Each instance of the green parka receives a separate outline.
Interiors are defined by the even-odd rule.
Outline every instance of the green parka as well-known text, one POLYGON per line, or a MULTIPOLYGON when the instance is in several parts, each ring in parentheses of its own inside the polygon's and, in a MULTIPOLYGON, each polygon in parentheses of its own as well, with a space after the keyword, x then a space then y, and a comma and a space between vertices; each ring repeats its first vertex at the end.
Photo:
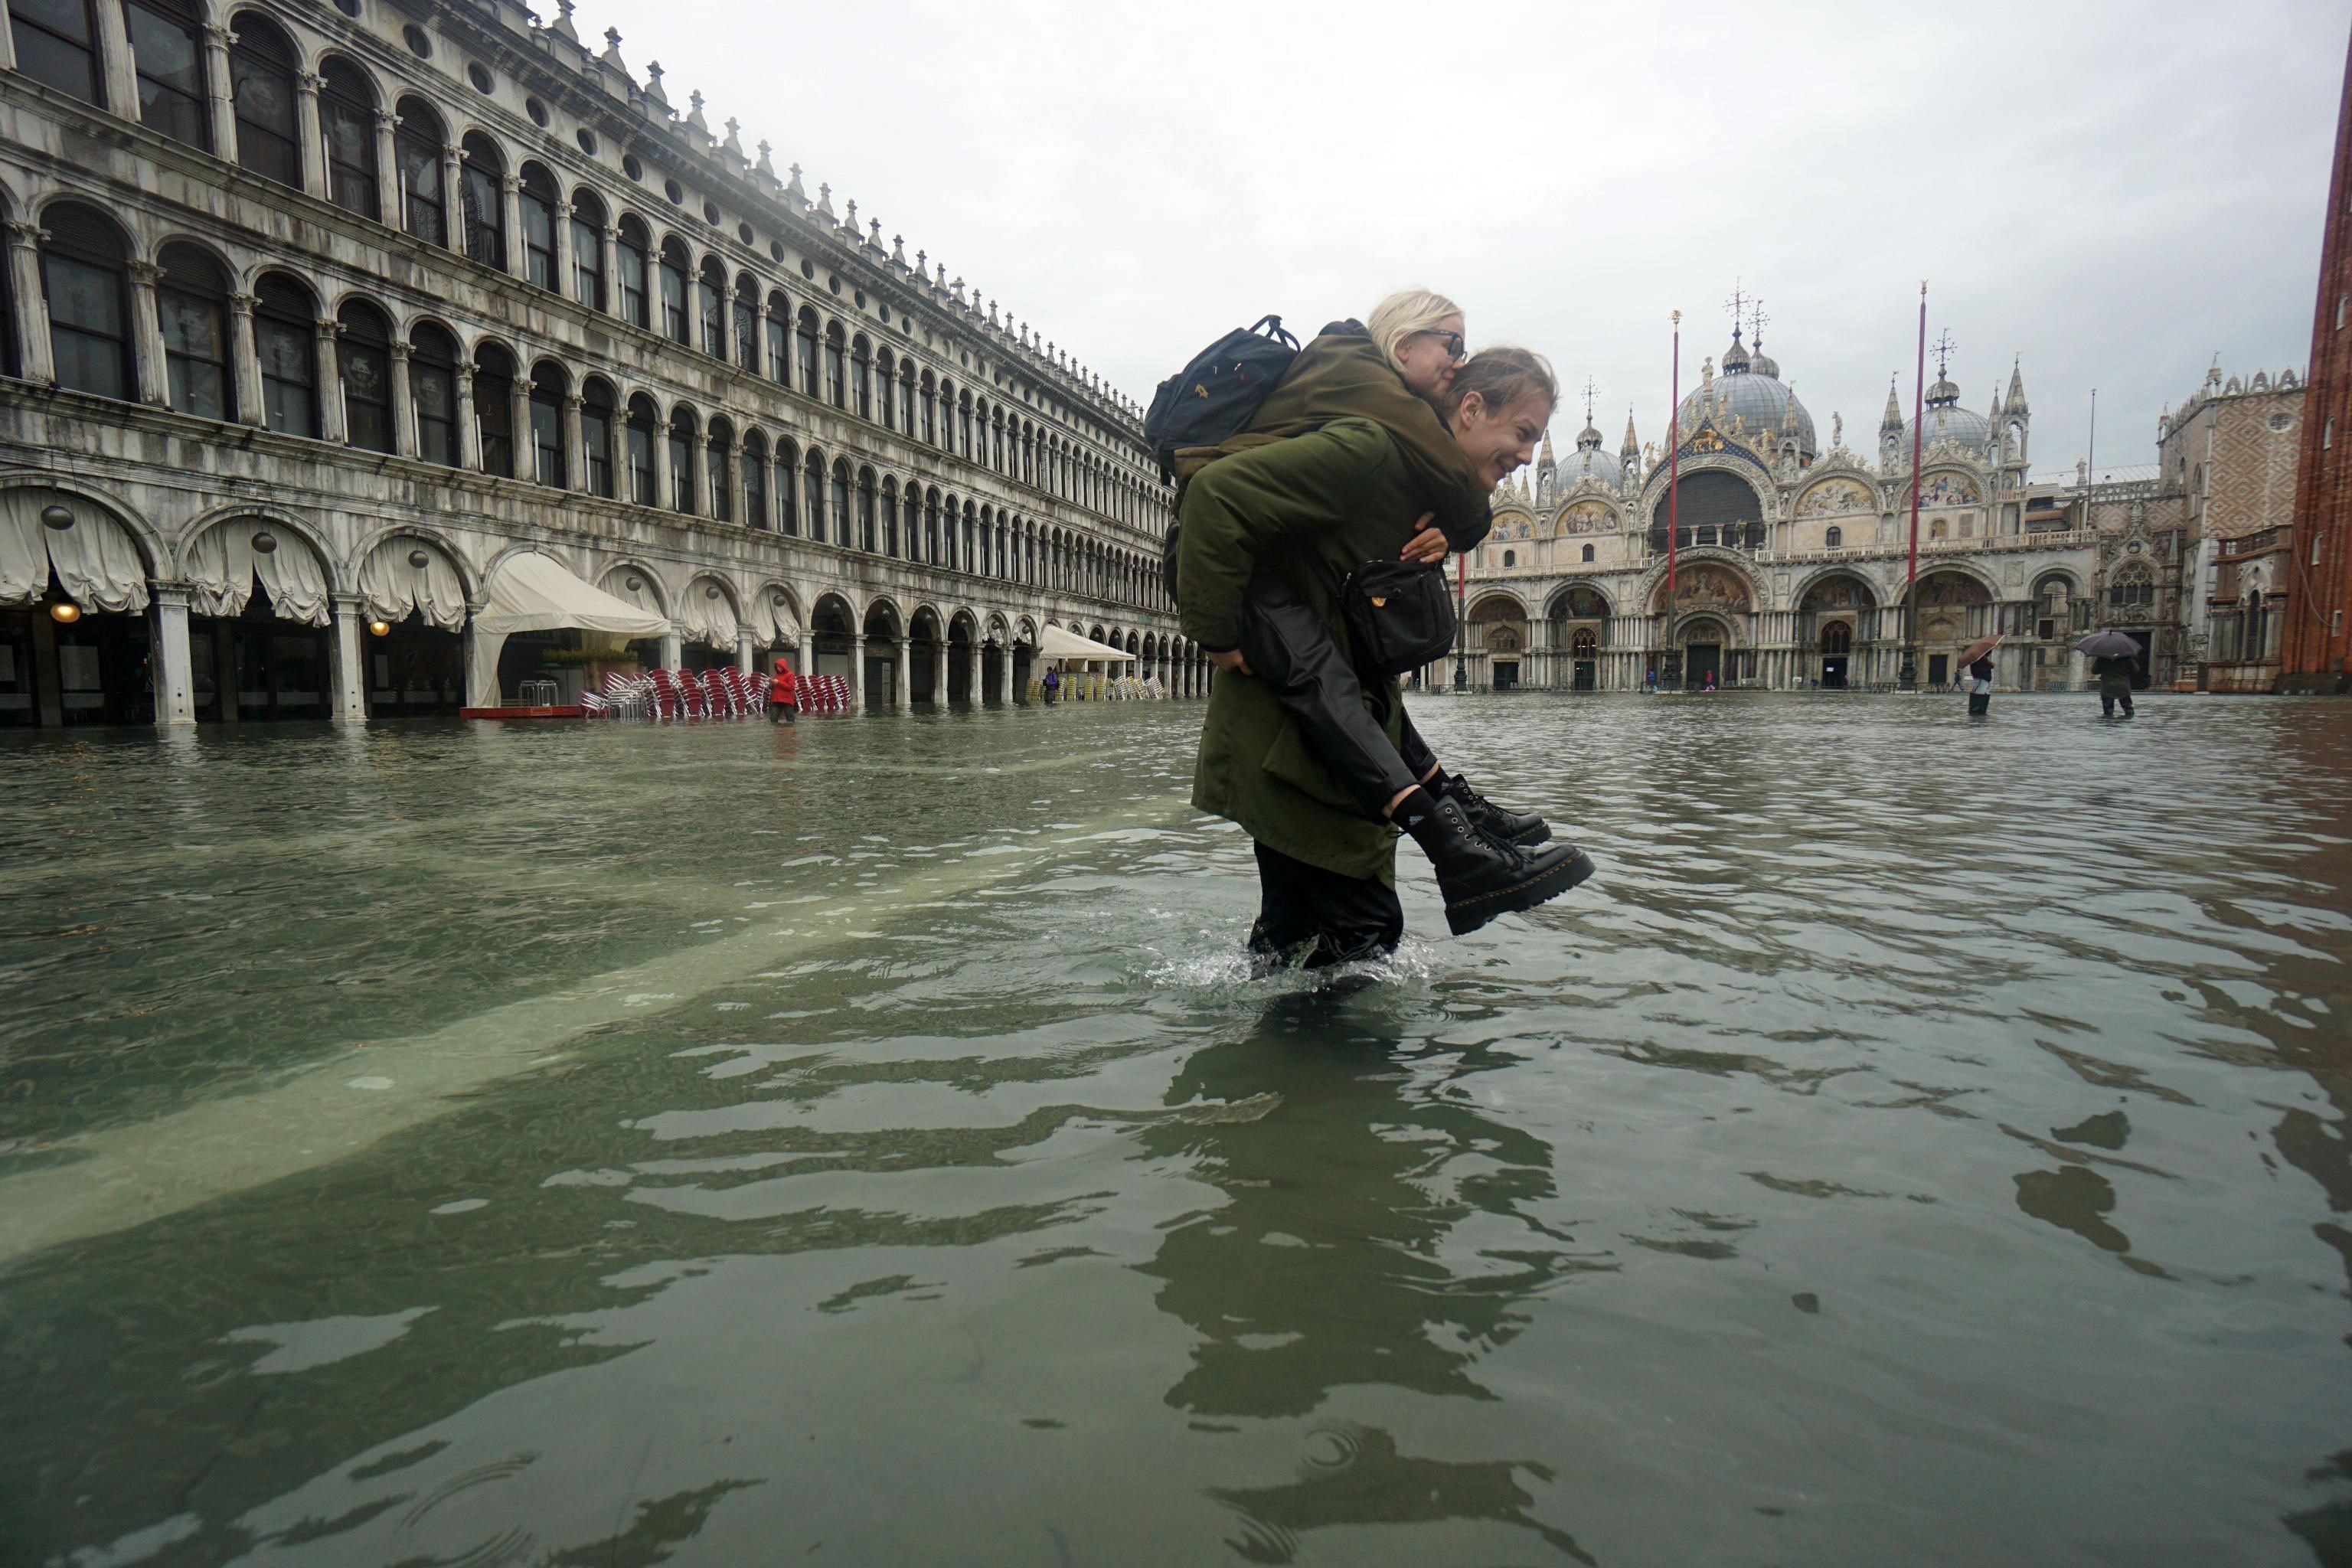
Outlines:
MULTIPOLYGON (((1424 491, 1391 434, 1370 418, 1342 418, 1306 434, 1231 453, 1194 475, 1181 503, 1179 571, 1181 629, 1206 649, 1230 649, 1239 646, 1244 594, 1252 571, 1261 564, 1279 569, 1344 651, 1349 646, 1338 593, 1348 574, 1365 562, 1396 560, 1426 508, 1424 491)), ((1395 829, 1364 816, 1311 749, 1266 682, 1220 673, 1213 682, 1196 762, 1192 805, 1239 824, 1252 837, 1286 855, 1338 874, 1393 883, 1395 829)), ((1401 739, 1402 696, 1393 678, 1365 684, 1392 744, 1401 739)))

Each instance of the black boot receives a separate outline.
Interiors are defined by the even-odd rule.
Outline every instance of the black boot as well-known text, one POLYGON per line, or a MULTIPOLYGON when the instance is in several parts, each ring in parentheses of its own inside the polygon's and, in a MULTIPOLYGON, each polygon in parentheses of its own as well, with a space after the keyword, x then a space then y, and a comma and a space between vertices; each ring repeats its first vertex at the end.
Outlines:
POLYGON ((1416 789, 1397 807, 1393 819, 1417 840, 1435 869, 1452 934, 1466 934, 1502 914, 1530 909, 1575 887, 1592 873, 1591 861, 1572 846, 1561 845, 1537 851, 1494 841, 1475 827, 1457 800, 1416 789))
POLYGON ((1548 823, 1538 815, 1515 813, 1496 805, 1471 788, 1462 774, 1442 774, 1439 793, 1458 802, 1473 825, 1498 842, 1525 846, 1541 844, 1552 837, 1548 823))

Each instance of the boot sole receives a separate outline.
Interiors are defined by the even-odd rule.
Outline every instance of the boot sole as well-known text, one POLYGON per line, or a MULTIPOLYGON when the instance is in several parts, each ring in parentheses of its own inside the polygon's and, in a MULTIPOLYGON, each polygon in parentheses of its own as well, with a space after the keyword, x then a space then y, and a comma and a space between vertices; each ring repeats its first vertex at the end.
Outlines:
POLYGON ((1466 935, 1502 915, 1532 909, 1576 887, 1591 875, 1595 868, 1588 857, 1580 851, 1538 876, 1511 887, 1485 892, 1445 906, 1449 929, 1454 936, 1466 935))

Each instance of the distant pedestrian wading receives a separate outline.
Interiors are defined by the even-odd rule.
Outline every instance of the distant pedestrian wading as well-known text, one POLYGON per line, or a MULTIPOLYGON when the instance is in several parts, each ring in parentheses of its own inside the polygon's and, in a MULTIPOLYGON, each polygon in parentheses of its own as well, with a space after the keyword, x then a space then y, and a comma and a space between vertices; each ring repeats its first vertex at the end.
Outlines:
POLYGON ((1474 547, 1488 530, 1486 495, 1534 456, 1558 395, 1549 365, 1527 350, 1497 347, 1464 360, 1462 312, 1444 297, 1419 290, 1391 297, 1364 323, 1334 322, 1301 351, 1242 432, 1215 446, 1178 450, 1177 590, 1182 626, 1218 666, 1196 763, 1193 804, 1241 825, 1255 840, 1263 893, 1252 951, 1315 966, 1383 955, 1401 939, 1403 916, 1394 890, 1394 841, 1401 827, 1429 854, 1456 935, 1559 895, 1591 875, 1591 863, 1571 845, 1543 847, 1551 833, 1541 818, 1506 811, 1447 773, 1405 715, 1398 677, 1451 643, 1452 612, 1440 565, 1447 550, 1474 547))
POLYGON ((768 701, 768 715, 772 722, 795 723, 798 708, 797 698, 797 678, 785 658, 779 658, 774 660, 768 701))

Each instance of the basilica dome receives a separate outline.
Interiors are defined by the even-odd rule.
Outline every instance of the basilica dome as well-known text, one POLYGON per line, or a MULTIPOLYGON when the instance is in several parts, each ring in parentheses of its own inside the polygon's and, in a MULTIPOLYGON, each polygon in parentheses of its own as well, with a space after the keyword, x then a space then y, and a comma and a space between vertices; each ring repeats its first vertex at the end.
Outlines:
POLYGON ((1558 489, 1563 492, 1589 477, 1613 489, 1622 487, 1623 469, 1620 458, 1602 449, 1602 437, 1588 419, 1587 426, 1578 435, 1575 451, 1558 463, 1555 480, 1558 489))
POLYGON ((1780 368, 1771 359, 1752 359, 1735 331, 1733 342, 1723 357, 1723 374, 1685 397, 1677 417, 1685 433, 1696 427, 1702 419, 1711 417, 1719 430, 1730 433, 1735 420, 1740 422, 1746 435, 1754 436, 1769 430, 1795 438, 1801 456, 1808 461, 1818 455, 1817 437, 1811 415, 1775 374, 1766 374, 1758 367, 1780 368))
MULTIPOLYGON (((1948 441, 1969 450, 1982 450, 1990 438, 1990 426, 1985 417, 1958 405, 1959 388, 1942 375, 1928 390, 1921 423, 1921 450, 1934 447, 1937 442, 1948 441)), ((1906 422, 1900 436, 1902 452, 1908 454, 1913 435, 1906 422)))

